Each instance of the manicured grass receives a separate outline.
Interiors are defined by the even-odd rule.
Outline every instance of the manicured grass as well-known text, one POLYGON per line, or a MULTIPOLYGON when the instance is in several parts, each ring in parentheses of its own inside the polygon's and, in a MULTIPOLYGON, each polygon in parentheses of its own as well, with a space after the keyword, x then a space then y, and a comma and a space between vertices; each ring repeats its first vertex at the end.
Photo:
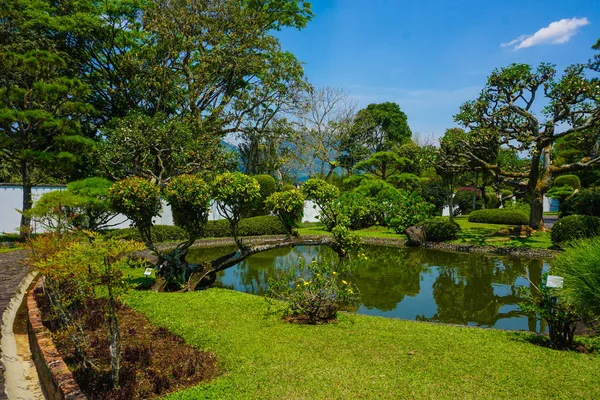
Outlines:
POLYGON ((347 399, 366 398, 507 399, 520 398, 539 399, 546 398, 583 399, 600 398, 599 356, 557 351, 535 345, 527 341, 529 334, 449 326, 356 315, 342 315, 338 323, 319 326, 296 325, 284 322, 275 315, 267 314, 268 306, 262 297, 221 289, 210 289, 205 291, 183 294, 173 293, 131 292, 126 299, 129 304, 147 315, 151 321, 180 335, 189 343, 203 350, 213 351, 218 357, 222 375, 213 381, 170 395, 167 399, 347 399))
MULTIPOLYGON (((552 247, 551 236, 549 232, 537 232, 529 238, 510 238, 506 236, 488 236, 502 229, 509 229, 515 227, 511 225, 476 223, 468 221, 468 216, 460 216, 453 219, 461 226, 461 231, 456 240, 450 242, 455 243, 509 247, 534 248, 548 249, 552 247)), ((389 238, 404 239, 406 235, 399 235, 389 228, 378 226, 355 231, 360 237, 369 237, 389 239, 389 238)), ((321 223, 303 223, 298 230, 301 235, 331 235, 324 227, 321 223)))

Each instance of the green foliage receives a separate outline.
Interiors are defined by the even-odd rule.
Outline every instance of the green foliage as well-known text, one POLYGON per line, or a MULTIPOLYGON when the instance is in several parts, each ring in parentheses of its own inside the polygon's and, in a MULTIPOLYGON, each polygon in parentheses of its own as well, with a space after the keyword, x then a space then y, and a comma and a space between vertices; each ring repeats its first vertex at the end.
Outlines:
POLYGON ((572 187, 570 186, 564 185, 566 186, 554 186, 549 190, 546 192, 546 196, 551 198, 560 200, 561 202, 565 200, 567 198, 573 195, 574 191, 572 187))
POLYGON ((135 177, 124 179, 115 183, 108 191, 108 199, 112 209, 117 212, 123 214, 133 221, 134 225, 138 228, 144 242, 150 243, 150 229, 153 224, 153 218, 159 215, 162 208, 160 193, 160 188, 146 179, 135 177))
POLYGON ((317 178, 311 178, 302 185, 302 192, 308 200, 314 201, 319 211, 319 219, 326 227, 328 231, 330 231, 339 224, 343 224, 348 223, 341 212, 338 202, 340 191, 336 186, 332 185, 321 179, 317 178))
POLYGON ((580 178, 576 175, 569 174, 567 175, 561 175, 555 178, 552 185, 554 187, 570 186, 573 189, 581 189, 581 185, 580 178))
POLYGON ((396 174, 392 175, 387 178, 387 182, 391 183, 395 187, 402 190, 413 191, 418 190, 420 187, 422 182, 420 178, 416 175, 411 173, 402 173, 400 174, 396 174))
POLYGON ((318 263, 314 261, 308 264, 300 257, 298 265, 291 268, 277 280, 269 280, 268 295, 275 299, 285 301, 284 316, 292 317, 294 321, 313 324, 324 323, 334 320, 337 316, 338 310, 351 306, 356 306, 358 302, 357 288, 342 278, 349 272, 341 266, 337 270, 327 263, 318 263))
POLYGON ((171 207, 173 218, 175 225, 187 231, 191 240, 201 237, 209 215, 212 192, 212 188, 201 178, 195 175, 181 175, 172 179, 164 189, 163 192, 168 203, 171 207))
POLYGON ((598 217, 583 215, 572 215, 560 218, 553 226, 552 229, 551 236, 553 244, 559 246, 576 239, 581 239, 594 237, 600 235, 600 218, 598 217))
POLYGON ((284 183, 286 184, 283 184, 280 191, 284 192, 287 191, 293 190, 297 190, 295 186, 293 184, 289 183, 284 183))
POLYGON ((304 197, 300 191, 296 190, 289 190, 291 191, 277 192, 272 194, 266 199, 265 203, 266 207, 272 211, 279 219, 289 235, 293 235, 298 222, 302 218, 304 211, 304 197))
POLYGON ((393 150, 392 148, 403 144, 410 138, 412 134, 407 122, 407 118, 406 113, 402 112, 398 104, 390 102, 376 104, 369 104, 366 108, 359 110, 355 118, 354 123, 348 136, 342 142, 343 153, 346 155, 341 158, 341 164, 348 169, 358 162, 368 157, 370 153, 374 153, 393 150))
POLYGON ((597 318, 600 314, 600 237, 577 240, 566 245, 565 250, 558 255, 552 262, 552 274, 564 277, 564 286, 561 292, 561 297, 571 304, 578 315, 584 318, 597 318))
POLYGON ((525 287, 521 287, 521 294, 524 299, 524 302, 518 304, 522 311, 535 313, 538 318, 547 321, 551 346, 558 349, 563 349, 570 348, 573 343, 575 327, 578 319, 570 305, 558 300, 558 290, 546 286, 548 274, 546 273, 543 277, 540 287, 535 287, 535 292, 525 287))
POLYGON ((600 217, 600 190, 591 188, 589 189, 583 189, 571 197, 562 202, 560 206, 560 216, 567 216, 576 214, 581 215, 587 215, 600 217))
POLYGON ((343 182, 343 189, 348 191, 353 190, 359 186, 363 181, 368 180, 367 176, 361 175, 352 175, 342 180, 344 181, 343 182))
POLYGON ((268 207, 265 203, 266 199, 274 193, 276 192, 277 187, 277 183, 275 179, 270 175, 254 175, 253 178, 259 183, 260 187, 260 196, 255 205, 250 212, 250 216, 264 215, 269 213, 268 207))
POLYGON ((451 240, 456 239, 457 235, 461 230, 460 226, 456 222, 452 222, 448 220, 442 219, 431 219, 418 224, 425 229, 426 241, 439 242, 451 240))
POLYGON ((437 179, 433 178, 435 179, 430 179, 423 183, 419 193, 423 199, 435 205, 437 214, 441 215, 443 209, 447 202, 447 192, 443 184, 442 180, 438 178, 437 179))
POLYGON ((392 198, 390 213, 386 216, 386 224, 398 234, 404 233, 409 226, 417 224, 434 216, 435 210, 435 206, 421 198, 416 192, 409 193, 405 191, 398 191, 396 195, 392 198))
POLYGON ((412 163, 408 158, 404 158, 391 151, 382 151, 371 154, 368 159, 358 162, 353 168, 357 170, 362 171, 370 175, 386 180, 393 175, 402 172, 409 167, 412 163))
POLYGON ((229 221, 231 233, 238 247, 241 248, 242 244, 238 237, 238 225, 242 215, 252 207, 259 198, 260 194, 260 185, 255 179, 240 172, 226 172, 219 175, 214 179, 213 188, 213 198, 217 203, 217 207, 219 212, 222 217, 229 221))
POLYGON ((101 178, 89 178, 67 184, 67 190, 44 193, 31 210, 25 214, 35 219, 48 230, 55 230, 61 232, 83 229, 94 231, 104 229, 110 226, 110 221, 117 215, 108 208, 107 191, 112 186, 112 182, 101 178))
MULTIPOLYGON (((151 242, 154 243, 184 241, 188 239, 188 233, 180 227, 167 225, 153 225, 150 231, 151 242)), ((134 240, 139 241, 143 240, 138 230, 134 228, 123 228, 119 229, 114 229, 103 231, 102 235, 108 238, 114 238, 126 240, 134 240)), ((209 224, 214 221, 209 221, 208 224, 209 224)))
POLYGON ((489 209, 495 209, 499 208, 501 204, 500 200, 495 193, 486 193, 485 198, 485 207, 489 209))
POLYGON ((360 229, 375 225, 377 221, 377 216, 375 212, 377 205, 374 198, 368 197, 362 193, 352 192, 347 192, 342 195, 339 200, 339 206, 341 207, 341 211, 349 220, 349 227, 352 229, 360 229))
POLYGON ((362 244, 362 240, 356 233, 352 231, 347 227, 342 225, 338 225, 332 229, 332 233, 334 238, 336 242, 340 247, 344 254, 355 253, 361 250, 362 244))
POLYGON ((485 209, 483 210, 478 210, 474 211, 469 214, 468 221, 472 222, 494 224, 517 225, 527 225, 528 221, 528 215, 518 210, 500 209, 485 209))
MULTIPOLYGON (((458 207, 458 210, 461 215, 467 215, 473 211, 473 192, 472 188, 462 188, 457 191, 454 196, 454 205, 458 207)), ((481 197, 479 191, 477 191, 476 200, 476 207, 481 209, 482 203, 481 197)))

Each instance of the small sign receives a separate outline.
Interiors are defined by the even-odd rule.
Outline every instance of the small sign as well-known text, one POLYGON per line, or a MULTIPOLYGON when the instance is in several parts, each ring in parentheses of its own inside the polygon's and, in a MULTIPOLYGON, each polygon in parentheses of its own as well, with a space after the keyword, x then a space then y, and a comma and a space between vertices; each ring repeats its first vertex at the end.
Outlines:
POLYGON ((564 278, 560 276, 556 276, 548 275, 547 278, 546 286, 550 288, 562 288, 564 283, 564 278))
POLYGON ((155 268, 146 268, 144 272, 144 275, 147 276, 151 276, 154 269, 155 268))

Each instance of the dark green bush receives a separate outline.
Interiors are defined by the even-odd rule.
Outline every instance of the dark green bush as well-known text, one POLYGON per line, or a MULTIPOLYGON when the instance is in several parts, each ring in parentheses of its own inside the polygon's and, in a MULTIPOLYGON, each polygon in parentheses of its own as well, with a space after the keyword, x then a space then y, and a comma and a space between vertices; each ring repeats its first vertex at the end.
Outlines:
POLYGON ((256 205, 251 209, 248 216, 254 216, 270 214, 265 205, 265 200, 272 194, 276 192, 277 186, 276 180, 270 175, 262 174, 264 175, 256 175, 252 177, 260 184, 260 198, 256 201, 256 205))
POLYGON ((457 235, 461 230, 460 226, 456 223, 448 220, 436 219, 432 219, 419 224, 421 226, 425 229, 426 240, 429 241, 438 242, 455 239, 457 235))
MULTIPOLYGON (((457 206, 461 215, 466 215, 470 214, 473 210, 473 188, 461 188, 455 193, 453 202, 455 206, 457 206)), ((482 205, 481 194, 479 190, 477 190, 476 205, 476 209, 481 209, 482 205)))
POLYGON ((562 202, 560 206, 560 213, 561 217, 572 215, 587 215, 600 217, 600 190, 596 189, 584 189, 562 202))
MULTIPOLYGON (((239 224, 239 232, 240 236, 251 236, 274 235, 286 234, 286 230, 276 216, 261 216, 250 218, 242 219, 239 224)), ((184 230, 175 226, 161 225, 154 225, 151 230, 153 242, 180 241, 186 240, 188 237, 184 230)), ((230 226, 228 220, 219 220, 217 221, 208 221, 205 227, 204 233, 204 237, 227 237, 231 236, 230 226)), ((141 240, 137 229, 131 228, 117 229, 103 232, 108 238, 113 237, 128 240, 141 240)))
POLYGON ((296 190, 296 188, 293 184, 289 183, 284 183, 286 184, 283 184, 280 191, 282 192, 296 190))
POLYGON ((490 209, 494 209, 499 208, 500 204, 501 204, 500 200, 495 193, 486 193, 485 200, 485 204, 486 208, 490 209))
POLYGON ((422 185, 420 191, 420 195, 427 201, 433 204, 436 208, 436 213, 441 216, 443 209, 447 202, 447 193, 445 188, 440 179, 430 179, 422 185))
POLYGON ((477 210, 470 213, 468 220, 470 222, 474 222, 494 224, 519 225, 528 225, 528 216, 524 213, 518 210, 498 209, 486 209, 484 210, 477 210))
POLYGON ((580 189, 581 187, 581 183, 579 177, 576 175, 562 175, 555 178, 553 183, 552 186, 555 187, 569 186, 574 189, 580 189))
POLYGON ((581 239, 594 237, 600 235, 600 218, 592 216, 582 215, 573 215, 561 218, 552 226, 551 238, 554 245, 560 245, 569 241, 577 239, 581 239))

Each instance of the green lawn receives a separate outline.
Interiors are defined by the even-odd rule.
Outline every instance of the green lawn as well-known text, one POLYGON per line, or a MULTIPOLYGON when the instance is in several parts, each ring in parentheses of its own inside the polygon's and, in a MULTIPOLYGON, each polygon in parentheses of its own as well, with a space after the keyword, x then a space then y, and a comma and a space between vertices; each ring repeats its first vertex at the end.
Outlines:
POLYGON ((441 325, 355 315, 342 315, 338 323, 320 326, 303 326, 286 323, 274 315, 267 315, 267 305, 264 298, 223 289, 210 289, 205 291, 183 294, 172 293, 132 292, 128 295, 128 303, 148 316, 153 323, 166 327, 200 349, 212 351, 218 356, 222 375, 212 382, 170 395, 168 399, 337 399, 378 398, 495 399, 600 398, 600 372, 598 356, 552 350, 528 343, 528 334, 441 325))
MULTIPOLYGON (((461 216, 453 218, 461 227, 461 231, 457 239, 450 243, 485 245, 508 247, 538 248, 547 249, 552 247, 551 237, 549 232, 537 232, 529 238, 511 238, 504 236, 492 236, 490 235, 504 228, 511 228, 514 226, 497 224, 474 223, 468 221, 468 216, 461 216)), ((393 230, 385 227, 375 226, 370 228, 354 231, 361 237, 369 237, 389 239, 389 238, 404 239, 405 235, 396 234, 393 230)), ((298 230, 301 235, 331 235, 331 233, 326 231, 324 227, 321 223, 303 223, 298 230)))

